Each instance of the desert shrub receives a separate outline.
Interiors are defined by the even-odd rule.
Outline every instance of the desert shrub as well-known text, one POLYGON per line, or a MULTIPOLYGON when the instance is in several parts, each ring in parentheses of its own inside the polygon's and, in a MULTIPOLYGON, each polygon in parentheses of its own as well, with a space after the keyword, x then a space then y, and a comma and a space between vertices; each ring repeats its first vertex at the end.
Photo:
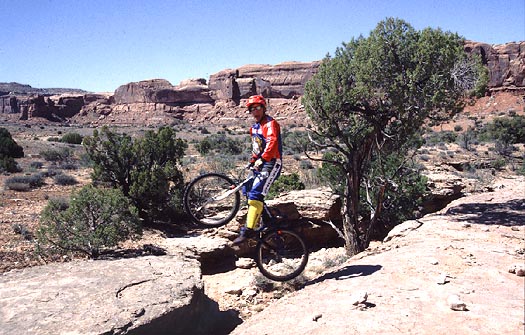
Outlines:
POLYGON ((61 164, 59 166, 60 169, 67 170, 76 170, 78 169, 78 165, 76 163, 70 162, 61 162, 61 164))
POLYGON ((204 156, 208 154, 213 151, 217 153, 235 155, 241 154, 247 146, 243 141, 239 140, 229 137, 224 134, 215 134, 208 136, 196 144, 196 148, 199 153, 204 156))
POLYGON ((62 174, 58 174, 53 177, 54 183, 57 185, 65 186, 70 185, 74 185, 78 183, 75 177, 66 174, 60 173, 62 174))
POLYGON ((72 144, 81 144, 83 139, 83 138, 80 134, 76 133, 72 132, 74 133, 67 133, 63 135, 60 139, 60 142, 72 144))
POLYGON ((282 135, 283 149, 285 153, 290 155, 292 154, 296 154, 305 152, 307 145, 310 141, 308 137, 308 133, 304 131, 290 131, 292 132, 283 131, 282 135))
POLYGON ((13 230, 15 233, 20 235, 26 240, 30 241, 33 239, 33 235, 31 232, 25 225, 21 224, 13 224, 12 226, 13 230))
POLYGON ((315 169, 311 161, 309 160, 301 160, 299 164, 299 168, 303 170, 315 169))
POLYGON ((459 132, 463 130, 463 127, 460 125, 455 125, 454 127, 454 131, 459 132))
POLYGON ((43 167, 43 163, 42 162, 34 161, 30 163, 30 168, 35 169, 41 169, 43 167))
POLYGON ((462 148, 469 151, 473 150, 472 144, 473 145, 478 143, 476 139, 477 135, 476 136, 476 132, 473 128, 469 127, 466 131, 461 134, 459 134, 457 138, 457 142, 461 148, 462 148))
POLYGON ((5 156, 15 158, 20 158, 24 157, 23 148, 14 141, 11 135, 8 130, 4 128, 0 128, 0 156, 5 156))
POLYGON ((7 172, 19 172, 20 168, 14 159, 24 157, 23 148, 14 141, 11 135, 8 130, 4 128, 0 128, 0 172, 6 171, 7 172))
POLYGON ((15 176, 8 178, 5 182, 5 186, 9 189, 19 191, 27 191, 31 189, 38 188, 44 184, 43 179, 44 179, 44 175, 40 173, 36 173, 29 175, 15 176))
POLYGON ((12 173, 16 172, 20 172, 21 170, 20 168, 14 159, 14 158, 6 156, 0 156, 0 172, 4 172, 3 171, 12 173))
POLYGON ((148 222, 155 220, 175 219, 182 214, 182 206, 173 207, 173 198, 179 198, 184 186, 183 174, 178 167, 188 145, 182 139, 178 139, 174 130, 168 127, 162 127, 156 132, 149 130, 144 133, 144 137, 132 139, 129 135, 113 133, 108 127, 103 127, 100 132, 95 130, 92 137, 86 137, 83 142, 85 149, 93 163, 93 169, 92 178, 94 182, 101 183, 120 188, 124 195, 130 198, 139 211, 140 217, 148 222))
POLYGON ((428 145, 436 145, 444 142, 445 143, 454 143, 456 140, 458 135, 455 133, 451 131, 443 131, 439 132, 431 132, 425 135, 425 143, 428 145))
POLYGON ((68 160, 72 155, 72 150, 66 147, 62 148, 56 149, 50 149, 44 150, 39 153, 46 161, 56 162, 60 162, 68 160))
POLYGON ((501 170, 507 163, 507 162, 504 158, 500 158, 490 162, 490 166, 495 169, 497 170, 501 170))
POLYGON ((270 199, 274 198, 280 194, 280 193, 295 190, 304 190, 305 186, 303 182, 302 183, 299 176, 297 173, 293 173, 289 175, 282 175, 274 182, 270 188, 267 198, 270 199))
POLYGON ((511 117, 502 117, 496 118, 491 122, 486 124, 480 131, 478 138, 483 141, 499 141, 507 145, 521 143, 525 143, 525 116, 519 116, 518 115, 511 117))
POLYGON ((37 230, 37 251, 45 255, 81 253, 95 259, 103 249, 116 246, 118 242, 137 236, 141 234, 141 227, 136 208, 132 204, 130 200, 117 189, 101 189, 88 185, 72 195, 70 203, 66 205, 62 200, 50 200, 41 214, 40 224, 37 230))

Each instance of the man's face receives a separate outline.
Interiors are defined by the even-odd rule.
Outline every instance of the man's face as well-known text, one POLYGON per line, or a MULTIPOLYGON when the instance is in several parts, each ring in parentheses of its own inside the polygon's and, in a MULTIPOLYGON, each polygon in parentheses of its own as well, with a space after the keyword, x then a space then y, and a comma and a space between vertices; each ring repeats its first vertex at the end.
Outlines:
POLYGON ((265 113, 264 108, 262 105, 258 104, 255 104, 250 106, 249 110, 251 114, 256 122, 260 122, 265 113))

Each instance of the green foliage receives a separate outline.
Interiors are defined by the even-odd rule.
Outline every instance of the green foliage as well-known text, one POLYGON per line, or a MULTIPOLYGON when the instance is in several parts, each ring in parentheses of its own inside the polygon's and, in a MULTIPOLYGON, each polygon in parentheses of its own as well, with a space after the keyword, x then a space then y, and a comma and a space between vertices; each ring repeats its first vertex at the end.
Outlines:
POLYGON ((20 158, 24 157, 24 153, 23 148, 14 141, 11 135, 8 130, 4 128, 0 128, 0 157, 4 156, 15 158, 20 158))
POLYGON ((40 187, 44 184, 44 175, 41 173, 35 173, 35 174, 19 176, 14 176, 6 179, 5 184, 6 188, 17 191, 28 191, 32 189, 40 187))
POLYGON ((422 174, 420 169, 412 160, 402 163, 407 158, 394 152, 385 157, 374 157, 371 162, 371 166, 364 182, 370 187, 368 196, 365 189, 361 194, 361 203, 367 203, 367 207, 360 212, 363 217, 371 217, 371 208, 375 211, 381 210, 381 214, 372 232, 374 238, 383 239, 390 230, 395 226, 407 220, 416 218, 420 211, 420 206, 427 192, 427 183, 428 179, 422 174), (379 201, 382 186, 385 186, 383 200, 379 201))
POLYGON ((469 151, 473 150, 472 144, 477 144, 477 139, 476 141, 477 136, 476 131, 471 127, 469 127, 466 131, 461 134, 459 134, 456 141, 460 146, 462 148, 469 151))
POLYGON ((428 145, 434 145, 442 143, 453 143, 457 140, 458 136, 458 134, 454 132, 450 131, 442 131, 438 132, 431 132, 425 135, 425 143, 428 145))
POLYGON ((6 171, 12 173, 21 171, 20 167, 19 167, 14 158, 6 156, 0 156, 0 172, 6 171))
POLYGON ((308 143, 310 142, 308 138, 308 133, 304 131, 285 131, 285 129, 282 133, 283 150, 284 149, 286 154, 292 154, 303 153, 306 151, 308 143))
POLYGON ((141 234, 141 227, 136 208, 132 204, 130 200, 124 196, 119 189, 100 189, 87 185, 72 195, 70 203, 66 204, 58 200, 50 200, 41 214, 40 224, 37 231, 38 251, 45 255, 59 254, 82 253, 92 258, 96 258, 104 248, 110 248, 116 246, 119 242, 141 234))
POLYGON ((208 155, 212 151, 217 153, 237 155, 242 153, 246 147, 247 147, 243 141, 234 139, 224 134, 212 134, 214 135, 207 136, 196 145, 196 148, 199 153, 204 156, 208 155))
POLYGON ((293 173, 289 175, 282 175, 274 182, 270 188, 269 192, 267 195, 267 199, 272 199, 279 195, 280 193, 295 190, 305 190, 305 185, 301 181, 299 176, 297 173, 293 173))
POLYGON ((496 118, 491 122, 486 124, 480 131, 478 138, 483 141, 490 141, 494 140, 499 141, 507 145, 521 143, 525 143, 525 116, 516 115, 512 117, 502 117, 496 118))
POLYGON ((322 182, 330 187, 334 193, 335 193, 343 197, 345 189, 344 187, 345 185, 343 181, 345 177, 343 169, 338 165, 330 162, 343 162, 343 157, 339 152, 328 151, 323 154, 323 161, 318 171, 318 174, 322 182))
POLYGON ((81 144, 83 139, 83 138, 80 134, 76 133, 66 133, 61 137, 60 142, 72 144, 81 144))
MULTIPOLYGON (((363 201, 361 197, 363 180, 373 176, 372 169, 384 174, 388 170, 385 166, 393 153, 401 159, 393 160, 400 164, 393 171, 401 171, 407 162, 401 158, 409 157, 411 152, 423 143, 420 137, 426 120, 437 122, 448 119, 464 107, 464 97, 484 84, 479 58, 469 58, 463 48, 465 40, 456 34, 428 28, 418 32, 407 23, 398 19, 388 18, 378 24, 368 37, 354 39, 337 49, 333 58, 329 54, 322 62, 317 73, 306 85, 302 103, 315 126, 313 130, 320 138, 320 147, 334 149, 338 154, 337 160, 324 160, 329 164, 337 166, 344 177, 341 181, 344 189, 343 210, 347 252, 354 254, 366 248, 369 242, 369 228, 379 221, 378 217, 371 218, 367 228, 363 230, 360 214, 363 201)), ((380 189, 393 184, 384 177, 383 182, 370 184, 380 189)), ((378 201, 384 201, 388 198, 380 196, 378 201)), ((382 211, 375 211, 374 215, 380 215, 382 211)))
POLYGON ((0 128, 0 172, 6 171, 7 172, 19 172, 20 169, 14 159, 24 157, 23 148, 14 141, 11 135, 8 130, 4 128, 0 128))
POLYGON ((66 147, 62 147, 64 148, 52 149, 48 149, 44 150, 39 153, 46 161, 57 162, 61 162, 66 161, 70 159, 73 153, 71 149, 66 147))
POLYGON ((74 185, 78 183, 75 177, 61 173, 54 175, 53 179, 55 183, 55 184, 63 186, 70 185, 74 185))
POLYGON ((95 182, 108 184, 121 189, 124 195, 130 198, 139 211, 140 217, 147 221, 175 219, 176 215, 181 213, 181 206, 173 207, 172 197, 178 198, 183 190, 183 176, 178 165, 183 156, 187 145, 182 139, 178 139, 174 130, 168 127, 162 127, 156 132, 150 130, 146 131, 143 138, 132 139, 129 135, 113 133, 108 127, 103 127, 100 132, 95 130, 92 137, 87 137, 82 141, 90 159, 94 163, 92 177, 95 182))

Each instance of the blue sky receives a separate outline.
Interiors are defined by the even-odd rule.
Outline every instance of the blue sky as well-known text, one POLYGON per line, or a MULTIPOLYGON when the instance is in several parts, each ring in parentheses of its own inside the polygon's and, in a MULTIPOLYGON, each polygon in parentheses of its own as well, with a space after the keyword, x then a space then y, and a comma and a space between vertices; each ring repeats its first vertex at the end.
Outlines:
POLYGON ((468 39, 493 44, 525 40, 525 0, 444 0, 438 1, 380 0, 376 1, 350 0, 342 1, 330 0, 274 1, 224 0, 220 1, 160 0, 0 0, 0 82, 18 82, 40 88, 62 87, 83 89, 95 92, 112 92, 119 86, 130 82, 161 77, 176 85, 182 80, 192 78, 205 78, 224 69, 239 67, 246 64, 276 64, 287 61, 318 61, 344 43, 360 35, 367 36, 381 20, 387 17, 401 18, 419 30, 429 27, 455 32, 468 39))

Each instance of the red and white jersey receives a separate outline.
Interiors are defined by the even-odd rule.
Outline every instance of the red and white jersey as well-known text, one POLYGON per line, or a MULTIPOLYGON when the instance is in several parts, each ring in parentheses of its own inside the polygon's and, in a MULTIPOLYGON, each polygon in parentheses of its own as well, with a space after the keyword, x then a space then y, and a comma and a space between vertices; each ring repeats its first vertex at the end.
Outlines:
POLYGON ((282 142, 281 138, 280 127, 276 120, 269 116, 264 116, 261 122, 254 124, 250 129, 250 134, 252 138, 252 157, 255 159, 261 158, 265 161, 270 161, 273 159, 280 159, 282 156, 282 142))

